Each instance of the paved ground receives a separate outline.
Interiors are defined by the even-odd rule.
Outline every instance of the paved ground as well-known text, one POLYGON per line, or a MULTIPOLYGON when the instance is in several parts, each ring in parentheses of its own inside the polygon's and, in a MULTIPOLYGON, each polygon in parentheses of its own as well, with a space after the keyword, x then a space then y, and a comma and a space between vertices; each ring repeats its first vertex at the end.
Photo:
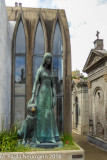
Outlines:
POLYGON ((81 145, 81 148, 83 148, 85 152, 85 160, 107 160, 107 152, 103 150, 88 142, 87 143, 86 136, 82 135, 79 135, 73 132, 73 138, 77 143, 80 147, 81 145))

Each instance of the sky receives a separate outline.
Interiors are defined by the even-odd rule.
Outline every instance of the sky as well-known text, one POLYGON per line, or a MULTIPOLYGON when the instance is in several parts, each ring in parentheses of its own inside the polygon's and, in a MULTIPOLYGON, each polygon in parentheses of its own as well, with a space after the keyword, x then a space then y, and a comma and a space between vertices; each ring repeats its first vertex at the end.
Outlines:
POLYGON ((98 31, 100 32, 99 37, 99 38, 104 40, 104 49, 106 49, 107 51, 107 0, 5 0, 6 4, 6 6, 14 6, 14 3, 17 2, 21 2, 23 7, 43 8, 58 9, 65 9, 66 14, 69 28, 70 38, 71 47, 72 63, 72 70, 79 70, 82 72, 84 66, 90 52, 90 50, 94 48, 94 44, 93 43, 96 39, 96 32, 98 31))

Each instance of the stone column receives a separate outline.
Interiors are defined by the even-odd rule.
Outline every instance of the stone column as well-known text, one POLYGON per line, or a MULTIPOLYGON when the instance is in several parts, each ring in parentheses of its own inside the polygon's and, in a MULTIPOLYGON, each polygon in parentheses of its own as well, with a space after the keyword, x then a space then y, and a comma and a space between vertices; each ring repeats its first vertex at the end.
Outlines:
POLYGON ((0 0, 0 132, 3 129, 8 129, 10 125, 10 120, 11 104, 11 46, 9 40, 9 25, 8 21, 6 8, 4 0, 0 0))

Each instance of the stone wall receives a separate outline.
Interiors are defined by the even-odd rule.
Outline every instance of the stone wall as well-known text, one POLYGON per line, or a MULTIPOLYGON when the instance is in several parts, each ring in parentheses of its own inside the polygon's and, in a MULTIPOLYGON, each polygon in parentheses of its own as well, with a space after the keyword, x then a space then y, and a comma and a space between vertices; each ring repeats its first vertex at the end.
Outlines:
POLYGON ((10 27, 8 22, 7 13, 6 9, 5 2, 4 0, 0 0, 0 132, 3 128, 8 129, 10 125, 9 126, 10 120, 11 104, 11 39, 9 35, 9 33, 10 27))
POLYGON ((80 110, 79 120, 78 127, 78 132, 82 134, 87 134, 89 131, 89 113, 88 98, 88 89, 86 83, 81 82, 81 83, 78 84, 78 91, 79 89, 78 96, 79 101, 78 103, 80 110))
POLYGON ((72 123, 73 129, 77 131, 78 133, 83 134, 87 134, 89 131, 89 112, 88 97, 88 92, 87 81, 83 80, 79 80, 81 81, 77 82, 77 85, 76 82, 74 86, 72 86, 72 123), (78 106, 78 110, 76 107, 76 102, 75 100, 77 96, 78 102, 77 101, 78 106), (78 124, 77 126, 76 124, 76 119, 78 119, 78 124), (79 111, 76 111, 77 110, 79 111), (78 115, 78 118, 77 117, 78 115))
POLYGON ((93 121, 94 128, 93 129, 93 135, 98 137, 104 140, 107 140, 107 83, 104 78, 103 76, 101 77, 98 78, 100 79, 95 79, 95 80, 91 82, 91 88, 89 90, 89 102, 91 99, 91 103, 89 104, 90 108, 90 117, 93 121))

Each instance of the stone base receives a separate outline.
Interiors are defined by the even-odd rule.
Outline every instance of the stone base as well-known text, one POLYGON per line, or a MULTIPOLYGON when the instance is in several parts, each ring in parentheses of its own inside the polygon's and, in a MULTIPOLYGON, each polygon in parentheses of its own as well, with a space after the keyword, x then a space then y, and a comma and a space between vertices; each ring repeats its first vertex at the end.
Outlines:
POLYGON ((40 151, 24 152, 14 152, 0 153, 0 159, 5 160, 31 160, 29 159, 34 160, 51 160, 49 159, 54 160, 85 160, 84 157, 84 152, 81 148, 80 150, 69 150, 53 151, 40 151))
POLYGON ((42 148, 46 149, 53 148, 59 148, 63 147, 63 145, 62 141, 59 141, 55 143, 38 143, 40 144, 29 141, 25 144, 22 143, 22 141, 19 141, 18 144, 18 146, 23 145, 25 147, 38 148, 42 148))
POLYGON ((87 135, 87 140, 92 143, 105 150, 106 152, 107 150, 107 141, 104 141, 101 139, 88 134, 87 135))
POLYGON ((63 143, 60 141, 59 141, 55 143, 42 143, 38 144, 34 143, 30 143, 30 147, 44 148, 46 149, 58 147, 63 147, 63 143))

